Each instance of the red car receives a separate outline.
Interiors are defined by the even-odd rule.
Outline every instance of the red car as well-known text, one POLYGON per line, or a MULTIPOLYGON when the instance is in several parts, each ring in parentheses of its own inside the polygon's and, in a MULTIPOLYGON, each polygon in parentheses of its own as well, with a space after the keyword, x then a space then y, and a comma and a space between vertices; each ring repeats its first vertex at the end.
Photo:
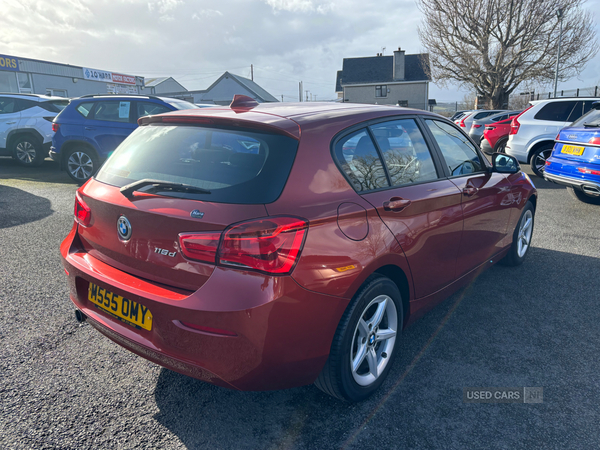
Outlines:
POLYGON ((520 112, 516 112, 507 119, 486 125, 483 135, 483 138, 480 144, 481 150, 487 154, 491 154, 495 152, 504 153, 504 149, 506 145, 511 127, 512 118, 518 115, 520 112))
POLYGON ((537 193, 512 156, 495 154, 492 166, 458 126, 437 115, 423 111, 371 105, 301 103, 260 104, 238 95, 230 106, 168 113, 139 119, 140 127, 122 143, 97 174, 76 192, 74 226, 60 248, 78 321, 85 320, 109 338, 137 354, 170 369, 221 386, 242 390, 273 390, 315 383, 321 390, 341 399, 358 402, 372 394, 382 383, 401 348, 399 338, 402 329, 497 261, 518 266, 530 248, 537 193))

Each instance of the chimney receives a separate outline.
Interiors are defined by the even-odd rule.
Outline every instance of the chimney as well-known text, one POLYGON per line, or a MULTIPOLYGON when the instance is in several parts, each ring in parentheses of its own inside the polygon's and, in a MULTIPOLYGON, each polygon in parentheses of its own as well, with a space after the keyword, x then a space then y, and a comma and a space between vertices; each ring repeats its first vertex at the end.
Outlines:
POLYGON ((405 51, 399 47, 398 50, 393 52, 393 81, 403 81, 405 78, 405 51))

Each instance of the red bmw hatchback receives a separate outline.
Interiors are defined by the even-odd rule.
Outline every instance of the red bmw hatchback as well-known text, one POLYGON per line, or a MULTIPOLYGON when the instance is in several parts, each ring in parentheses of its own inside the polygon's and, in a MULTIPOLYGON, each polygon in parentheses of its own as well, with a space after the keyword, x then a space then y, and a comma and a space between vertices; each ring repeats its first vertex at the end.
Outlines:
POLYGON ((359 401, 373 393, 382 383, 400 349, 399 338, 402 329, 498 260, 516 266, 526 257, 531 242, 537 194, 534 187, 512 156, 495 154, 491 165, 458 126, 437 115, 422 111, 370 105, 301 103, 297 104, 259 104, 238 95, 231 106, 182 111, 140 118, 140 127, 122 143, 97 174, 78 190, 75 202, 75 224, 60 247, 77 316, 125 348, 170 369, 221 386, 242 390, 281 389, 313 383, 329 394, 344 400, 359 401))

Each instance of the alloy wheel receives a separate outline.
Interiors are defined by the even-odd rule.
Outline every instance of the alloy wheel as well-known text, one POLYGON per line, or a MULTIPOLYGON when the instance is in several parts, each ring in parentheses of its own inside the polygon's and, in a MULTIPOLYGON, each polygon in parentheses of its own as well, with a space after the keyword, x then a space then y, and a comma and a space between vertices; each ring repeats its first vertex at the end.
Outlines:
POLYGON ((534 167, 535 165, 536 173, 543 174, 545 167, 546 160, 550 157, 552 152, 552 148, 550 148, 542 151, 535 156, 534 167))
POLYGON ((370 385, 376 381, 383 372, 390 359, 394 348, 398 326, 398 315, 394 301, 388 295, 379 295, 368 304, 361 315, 354 332, 350 354, 350 362, 352 375, 357 384, 364 387, 370 385))
POLYGON ((94 169, 92 160, 89 155, 84 152, 73 152, 69 157, 67 163, 70 174, 75 178, 79 180, 85 180, 91 177, 94 169))
POLYGON ((518 236, 517 251, 519 258, 523 258, 530 244, 532 232, 533 219, 533 215, 531 210, 527 210, 521 219, 519 227, 518 236))
POLYGON ((22 141, 17 144, 16 149, 16 155, 19 160, 24 164, 31 164, 35 161, 36 155, 36 151, 35 146, 31 142, 27 141, 22 141))

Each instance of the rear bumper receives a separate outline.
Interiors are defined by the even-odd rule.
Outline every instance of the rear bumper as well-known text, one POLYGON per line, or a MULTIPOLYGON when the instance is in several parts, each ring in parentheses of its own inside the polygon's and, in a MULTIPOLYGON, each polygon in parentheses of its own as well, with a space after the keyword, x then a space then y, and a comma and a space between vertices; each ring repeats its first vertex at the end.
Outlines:
POLYGON ((326 362, 337 325, 349 300, 311 292, 301 287, 290 277, 278 277, 217 267, 206 283, 195 292, 187 296, 120 271, 96 259, 78 248, 75 226, 61 246, 63 263, 68 274, 71 300, 77 308, 87 315, 93 327, 120 345, 145 358, 177 372, 217 385, 242 390, 266 390, 287 388, 313 383, 326 362), (100 309, 87 298, 87 289, 90 282, 147 307, 153 315, 152 330, 137 329, 117 319, 100 309), (205 327, 233 332, 235 336, 200 331, 186 327, 181 321, 205 327))
POLYGON ((484 153, 492 155, 494 151, 488 140, 484 138, 481 142, 480 145, 481 150, 482 150, 484 153))
POLYGON ((544 178, 548 181, 578 189, 583 191, 590 195, 600 196, 600 182, 579 178, 568 176, 552 174, 545 170, 544 173, 544 178))

